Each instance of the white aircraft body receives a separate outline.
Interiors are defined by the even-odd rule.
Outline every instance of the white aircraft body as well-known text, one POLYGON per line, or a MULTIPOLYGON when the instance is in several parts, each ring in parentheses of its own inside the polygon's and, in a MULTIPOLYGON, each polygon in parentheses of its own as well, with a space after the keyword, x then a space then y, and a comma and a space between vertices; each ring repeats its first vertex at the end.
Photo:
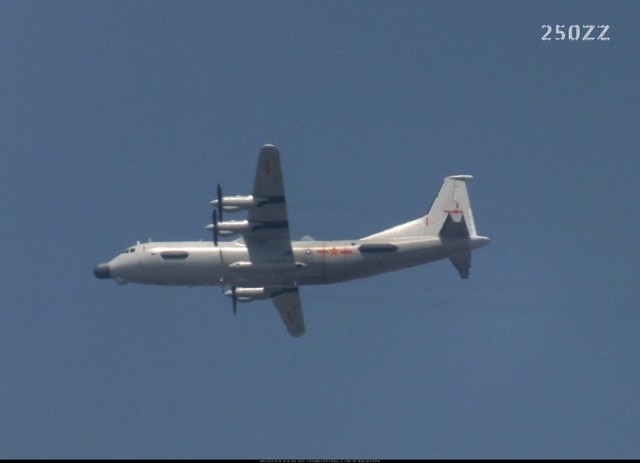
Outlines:
POLYGON ((207 227, 213 234, 213 241, 160 242, 138 243, 108 262, 95 266, 94 273, 98 279, 115 279, 120 285, 128 282, 156 285, 217 285, 230 288, 223 293, 231 298, 234 312, 237 302, 249 302, 261 299, 272 299, 289 333, 300 337, 305 331, 299 287, 303 285, 317 285, 348 281, 419 265, 449 257, 462 278, 469 278, 471 251, 490 243, 487 237, 477 235, 466 185, 471 175, 454 175, 446 178, 427 215, 372 235, 357 239, 334 241, 317 241, 307 238, 291 242, 279 151, 274 145, 265 145, 260 150, 252 196, 223 196, 219 185, 217 191, 217 199, 213 201, 213 223, 207 227), (247 220, 223 221, 223 214, 247 211, 247 220), (218 236, 242 235, 234 241, 218 242, 218 236))

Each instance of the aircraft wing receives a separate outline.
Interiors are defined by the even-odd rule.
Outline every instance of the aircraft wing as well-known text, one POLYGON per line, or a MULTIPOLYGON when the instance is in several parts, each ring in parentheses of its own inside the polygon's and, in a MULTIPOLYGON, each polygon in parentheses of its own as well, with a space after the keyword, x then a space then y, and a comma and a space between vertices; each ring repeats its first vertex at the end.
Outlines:
POLYGON ((302 336, 305 331, 305 327, 303 318, 301 300, 298 288, 295 287, 291 288, 283 288, 277 291, 272 295, 272 299, 287 329, 292 336, 297 337, 302 336))
MULTIPOLYGON (((272 145, 264 145, 260 151, 252 195, 256 201, 256 205, 248 211, 248 219, 251 226, 251 231, 243 235, 252 263, 275 264, 295 264, 291 244, 280 156, 277 148, 272 145)), ((289 333, 294 336, 301 336, 305 332, 301 301, 298 288, 292 280, 291 287, 279 288, 272 293, 272 299, 289 333)))
POLYGON ((293 259, 286 206, 284 186, 279 151, 275 146, 265 144, 260 151, 254 184, 253 193, 257 205, 249 210, 248 219, 251 226, 251 231, 243 235, 253 263, 294 263, 293 259))

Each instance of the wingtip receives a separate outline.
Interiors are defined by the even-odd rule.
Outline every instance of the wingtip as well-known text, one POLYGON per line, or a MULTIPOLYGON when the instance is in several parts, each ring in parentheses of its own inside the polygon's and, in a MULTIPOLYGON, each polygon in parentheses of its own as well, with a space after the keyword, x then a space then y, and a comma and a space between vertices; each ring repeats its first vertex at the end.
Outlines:
POLYGON ((275 145, 271 144, 266 144, 261 147, 260 153, 278 153, 279 151, 277 147, 275 145))
POLYGON ((465 181, 470 180, 474 177, 471 175, 455 175, 447 177, 447 179, 458 180, 465 181))

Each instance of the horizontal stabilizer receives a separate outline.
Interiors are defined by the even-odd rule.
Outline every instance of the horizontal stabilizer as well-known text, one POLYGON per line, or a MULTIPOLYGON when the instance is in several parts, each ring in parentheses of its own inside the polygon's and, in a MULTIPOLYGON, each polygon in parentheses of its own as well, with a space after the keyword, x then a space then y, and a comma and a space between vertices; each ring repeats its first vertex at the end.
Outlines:
POLYGON ((461 216, 461 219, 456 223, 449 214, 446 219, 440 231, 440 236, 447 237, 457 237, 462 238, 469 237, 470 233, 465 220, 464 216, 461 216))
POLYGON ((452 256, 451 255, 450 260, 455 267, 458 271, 462 279, 468 279, 470 273, 471 261, 471 251, 466 251, 452 256))

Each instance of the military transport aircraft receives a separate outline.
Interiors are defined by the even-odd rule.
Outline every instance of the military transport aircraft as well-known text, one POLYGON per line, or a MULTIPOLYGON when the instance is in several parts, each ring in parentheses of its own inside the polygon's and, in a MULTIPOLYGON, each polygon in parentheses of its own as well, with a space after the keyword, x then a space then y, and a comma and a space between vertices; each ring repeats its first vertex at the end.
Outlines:
POLYGON ((136 243, 109 262, 95 266, 94 273, 98 279, 112 279, 121 284, 128 282, 161 285, 218 285, 228 289, 223 293, 231 298, 234 314, 238 302, 248 302, 260 299, 272 299, 289 333, 300 337, 305 331, 299 287, 303 285, 314 285, 348 281, 419 265, 448 257, 463 278, 469 278, 471 251, 490 243, 488 237, 477 236, 466 185, 471 175, 455 175, 446 178, 427 215, 363 238, 337 241, 317 241, 307 238, 291 242, 279 151, 274 145, 265 145, 260 149, 252 196, 223 196, 219 184, 217 188, 217 199, 213 201, 212 223, 206 227, 213 233, 213 241, 165 242, 136 243), (244 211, 248 213, 246 220, 223 220, 223 214, 244 211), (219 237, 241 235, 233 241, 219 241, 219 237))

